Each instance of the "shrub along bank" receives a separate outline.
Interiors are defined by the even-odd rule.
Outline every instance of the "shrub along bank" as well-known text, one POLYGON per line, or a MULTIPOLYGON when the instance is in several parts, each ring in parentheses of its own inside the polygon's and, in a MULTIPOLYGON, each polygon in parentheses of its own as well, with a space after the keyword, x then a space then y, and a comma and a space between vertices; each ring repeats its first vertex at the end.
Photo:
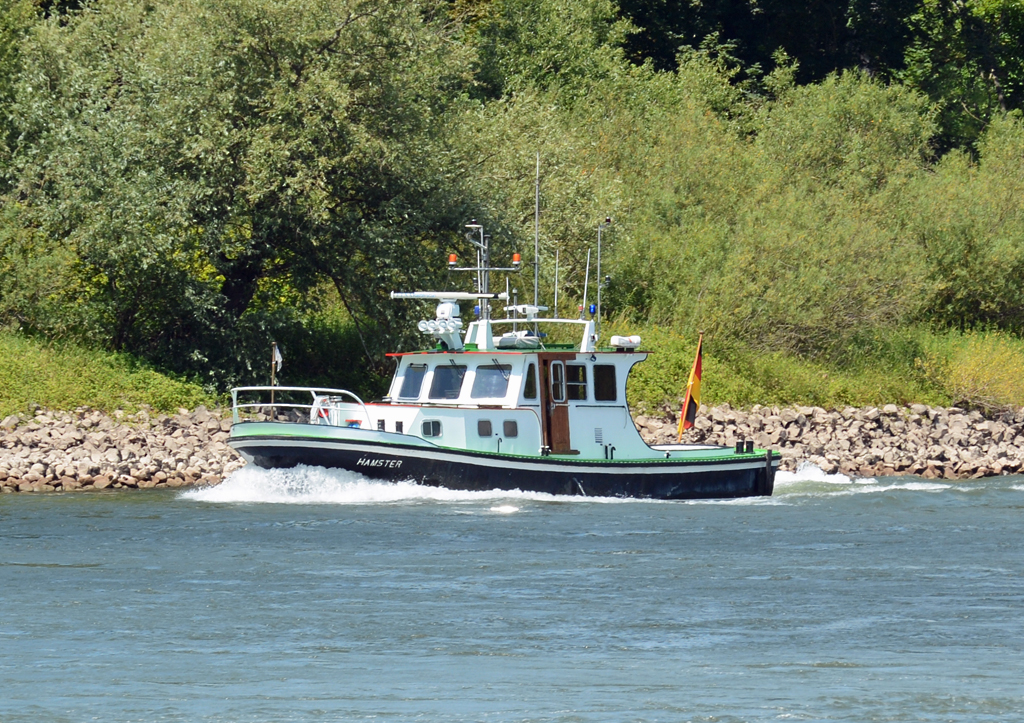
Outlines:
MULTIPOLYGON (((844 363, 804 358, 788 352, 761 350, 713 337, 704 340, 702 400, 711 406, 726 404, 739 409, 760 405, 784 407, 813 406, 830 409, 882 407, 887 404, 925 404, 937 407, 958 407, 978 411, 989 417, 1024 407, 1024 341, 1002 332, 935 332, 919 326, 863 339, 858 356, 844 363)), ((682 336, 666 328, 616 322, 613 333, 637 333, 643 338, 643 347, 653 352, 647 361, 635 367, 628 386, 630 404, 637 412, 657 415, 677 410, 692 366, 697 341, 695 336, 682 336)))

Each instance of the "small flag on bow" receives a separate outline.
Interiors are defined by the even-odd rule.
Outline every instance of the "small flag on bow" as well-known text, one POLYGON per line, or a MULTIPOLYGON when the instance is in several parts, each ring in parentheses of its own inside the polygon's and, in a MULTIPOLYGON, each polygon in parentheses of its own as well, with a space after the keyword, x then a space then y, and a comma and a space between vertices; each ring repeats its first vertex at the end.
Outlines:
POLYGON ((696 355, 690 375, 681 411, 678 432, 678 441, 681 442, 683 431, 693 427, 700 404, 700 389, 702 369, 702 346, 703 334, 700 333, 696 355))

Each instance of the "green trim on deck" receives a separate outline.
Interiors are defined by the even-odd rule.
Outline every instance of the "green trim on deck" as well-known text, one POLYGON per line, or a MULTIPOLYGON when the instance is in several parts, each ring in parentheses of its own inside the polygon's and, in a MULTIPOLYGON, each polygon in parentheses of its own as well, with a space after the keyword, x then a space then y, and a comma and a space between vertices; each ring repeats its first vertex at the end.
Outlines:
MULTIPOLYGON (((667 458, 663 456, 635 459, 618 459, 588 458, 575 455, 527 455, 480 451, 439 445, 417 436, 372 430, 360 430, 364 433, 384 434, 397 436, 417 442, 404 445, 398 442, 374 440, 370 443, 400 446, 412 449, 426 447, 440 451, 482 457, 516 459, 533 462, 544 460, 618 466, 641 464, 669 464, 683 462, 759 461, 764 460, 767 449, 756 449, 751 453, 736 453, 731 447, 711 452, 704 450, 695 450, 691 452, 669 451, 673 456, 667 458)), ((335 427, 324 425, 309 425, 286 422, 247 422, 232 426, 231 439, 242 439, 261 436, 305 438, 317 441, 331 441, 360 442, 356 437, 317 433, 321 430, 355 430, 359 428, 335 427)), ((782 457, 773 451, 773 459, 782 457)))

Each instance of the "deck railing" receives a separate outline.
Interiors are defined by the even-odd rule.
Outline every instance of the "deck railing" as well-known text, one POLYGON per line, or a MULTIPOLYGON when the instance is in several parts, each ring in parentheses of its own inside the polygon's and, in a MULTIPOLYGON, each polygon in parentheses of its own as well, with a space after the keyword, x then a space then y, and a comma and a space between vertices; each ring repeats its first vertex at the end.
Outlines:
POLYGON ((250 421, 278 421, 329 425, 334 426, 356 426, 371 430, 373 422, 365 403, 354 393, 345 389, 277 386, 248 386, 231 389, 233 422, 250 421), (309 393, 310 402, 296 402, 291 398, 295 393, 309 393), (258 400, 253 402, 239 402, 239 396, 249 394, 259 395, 258 400), (345 398, 351 398, 354 402, 348 402, 345 398), (286 397, 278 398, 283 392, 286 397))

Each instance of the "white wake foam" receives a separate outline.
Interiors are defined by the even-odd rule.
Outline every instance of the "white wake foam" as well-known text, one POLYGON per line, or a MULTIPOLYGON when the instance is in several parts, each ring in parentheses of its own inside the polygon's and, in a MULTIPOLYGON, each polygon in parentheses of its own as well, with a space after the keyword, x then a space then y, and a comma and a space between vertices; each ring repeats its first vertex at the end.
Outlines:
POLYGON ((219 485, 182 492, 183 498, 206 502, 231 503, 342 504, 348 505, 428 502, 505 502, 491 507, 490 511, 499 514, 508 514, 519 511, 519 507, 506 502, 516 500, 534 500, 545 501, 579 499, 532 492, 493 490, 489 491, 462 491, 416 484, 412 482, 387 482, 369 479, 350 471, 300 465, 294 468, 269 470, 248 466, 233 473, 219 485))
POLYGON ((867 494, 902 490, 907 491, 939 492, 951 488, 951 484, 935 481, 923 480, 917 477, 891 477, 882 479, 850 477, 842 473, 828 474, 812 463, 803 461, 795 472, 779 471, 776 475, 774 492, 776 496, 784 495, 867 494))
MULTIPOLYGON (((516 490, 462 491, 416 484, 412 482, 388 482, 372 480, 350 471, 301 465, 287 470, 270 470, 247 466, 233 473, 220 485, 183 491, 182 498, 212 503, 341 504, 346 505, 427 503, 432 502, 489 504, 488 511, 494 514, 512 514, 520 511, 522 501, 589 503, 664 503, 664 501, 600 497, 562 496, 516 490)), ((763 497, 693 501, 692 504, 730 504, 735 505, 784 503, 793 497, 882 493, 901 490, 910 491, 937 492, 951 488, 949 484, 912 477, 882 479, 849 477, 843 474, 827 474, 812 463, 803 463, 796 472, 778 471, 772 499, 763 497)))

